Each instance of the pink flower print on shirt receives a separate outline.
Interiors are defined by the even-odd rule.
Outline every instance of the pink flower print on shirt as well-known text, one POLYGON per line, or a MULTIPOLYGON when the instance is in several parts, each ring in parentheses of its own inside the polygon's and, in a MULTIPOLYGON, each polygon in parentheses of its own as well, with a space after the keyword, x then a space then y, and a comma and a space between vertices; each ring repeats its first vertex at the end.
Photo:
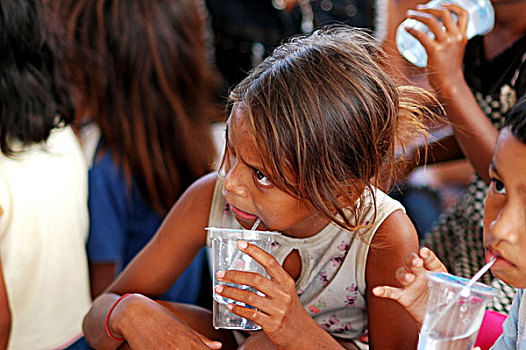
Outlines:
POLYGON ((332 331, 335 333, 343 333, 348 332, 353 330, 353 329, 350 323, 346 323, 344 326, 337 328, 332 331))
POLYGON ((345 307, 350 307, 354 306, 358 296, 358 290, 357 285, 353 283, 351 286, 346 287, 346 291, 351 292, 346 296, 345 307))
POLYGON ((298 297, 302 295, 304 292, 304 291, 300 289, 296 291, 298 292, 297 293, 298 297))
POLYGON ((349 244, 347 242, 343 241, 342 242, 337 248, 338 250, 343 251, 347 251, 349 248, 349 244))
POLYGON ((331 330, 331 327, 335 325, 340 323, 339 319, 334 315, 331 315, 329 319, 321 323, 321 326, 324 330, 329 331, 331 330))
POLYGON ((329 282, 328 278, 327 277, 327 272, 325 271, 321 271, 319 274, 321 280, 323 284, 323 286, 326 286, 329 282))
POLYGON ((308 310, 312 313, 316 314, 321 312, 321 310, 320 309, 315 307, 315 306, 311 304, 311 305, 308 306, 308 310))
POLYGON ((346 287, 346 291, 348 291, 352 292, 357 293, 357 291, 358 289, 356 284, 354 283, 350 286, 346 287))
POLYGON ((273 241, 272 243, 271 241, 271 249, 273 249, 280 246, 280 245, 277 241, 273 241))
POLYGON ((357 297, 349 296, 346 297, 347 299, 345 303, 345 307, 351 307, 355 305, 355 300, 356 302, 357 297))
POLYGON ((344 255, 340 255, 331 259, 331 263, 332 262, 334 267, 338 267, 339 266, 343 263, 345 257, 344 255))
MULTIPOLYGON (((331 263, 332 262, 334 267, 336 267, 340 266, 343 262, 345 258, 345 254, 341 254, 331 259, 331 263)), ((340 245, 337 248, 338 250, 346 253, 350 247, 348 243, 344 241, 342 241, 340 245)))

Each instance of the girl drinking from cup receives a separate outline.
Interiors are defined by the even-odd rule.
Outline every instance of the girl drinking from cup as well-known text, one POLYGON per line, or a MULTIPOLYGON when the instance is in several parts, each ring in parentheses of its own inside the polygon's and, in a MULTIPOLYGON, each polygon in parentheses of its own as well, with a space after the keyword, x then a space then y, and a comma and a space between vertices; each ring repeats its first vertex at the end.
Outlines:
POLYGON ((397 86, 378 64, 383 55, 373 40, 361 32, 348 28, 332 28, 293 40, 281 46, 234 89, 230 96, 231 112, 227 122, 226 145, 221 171, 201 178, 175 204, 156 235, 104 294, 95 301, 84 321, 85 336, 92 347, 114 349, 126 341, 131 348, 164 348, 169 345, 202 348, 236 348, 243 335, 242 349, 317 349, 358 348, 358 338, 368 329, 371 349, 405 349, 415 347, 418 329, 409 315, 398 303, 371 295, 373 286, 397 283, 393 273, 405 255, 418 249, 416 232, 402 206, 377 188, 394 173, 396 147, 403 149, 404 141, 426 132, 421 119, 432 114, 424 106, 435 102, 424 90, 397 86), (221 271, 217 275, 222 282, 252 286, 264 295, 223 285, 215 288, 217 295, 249 304, 252 308, 229 304, 230 311, 261 326, 262 331, 236 335, 235 342, 231 331, 217 331, 212 328, 210 312, 179 304, 158 303, 150 299, 159 297, 177 278, 201 247, 210 242, 204 227, 251 228, 257 220, 261 221, 257 229, 282 232, 276 239, 273 256, 246 242, 238 243, 239 249, 261 263, 270 277, 239 271, 221 271))
MULTIPOLYGON (((523 96, 509 112, 504 123, 504 127, 500 133, 489 171, 491 181, 489 190, 486 196, 484 211, 484 242, 486 263, 495 258, 497 259, 490 269, 495 277, 512 286, 519 289, 514 299, 509 316, 504 323, 503 328, 504 332, 491 349, 526 349, 526 316, 525 303, 522 303, 526 286, 526 259, 524 253, 526 249, 526 194, 524 190, 526 186, 526 119, 526 96, 523 96)), ((403 288, 382 286, 374 289, 374 295, 395 300, 407 309, 420 326, 422 323, 428 298, 428 291, 425 270, 444 272, 445 268, 432 251, 423 247, 419 256, 411 255, 406 258, 405 266, 398 269, 396 275, 403 288)))

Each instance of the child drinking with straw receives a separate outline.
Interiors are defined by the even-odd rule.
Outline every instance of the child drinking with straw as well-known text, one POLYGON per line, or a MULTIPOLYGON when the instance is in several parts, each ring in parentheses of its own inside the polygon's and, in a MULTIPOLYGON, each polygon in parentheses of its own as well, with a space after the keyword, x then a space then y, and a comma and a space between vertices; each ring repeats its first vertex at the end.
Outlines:
MULTIPOLYGON (((491 349, 497 350, 506 349, 526 349, 525 327, 526 323, 526 305, 524 291, 526 287, 526 191, 526 101, 524 95, 510 111, 506 118, 504 128, 500 133, 489 171, 491 182, 486 198, 484 212, 484 234, 485 258, 487 262, 497 258, 491 268, 492 273, 507 284, 520 289, 515 296, 510 314, 503 326, 503 333, 491 349)), ((376 296, 397 300, 411 314, 418 324, 422 324, 428 297, 428 291, 425 274, 425 270, 438 271, 446 271, 444 267, 431 250, 422 247, 419 255, 408 256, 404 267, 399 268, 396 273, 397 280, 402 284, 402 288, 384 286, 375 288, 373 291, 376 296)))
POLYGON ((95 301, 84 321, 85 337, 94 348, 114 349, 126 342, 132 349, 173 347, 223 349, 236 348, 242 340, 242 349, 358 349, 360 336, 368 328, 371 349, 408 349, 415 346, 417 339, 416 325, 407 312, 395 302, 371 295, 373 286, 396 283, 395 266, 402 263, 405 255, 418 249, 416 232, 402 206, 378 189, 381 180, 391 177, 396 162, 395 147, 412 137, 426 132, 422 120, 430 113, 424 106, 436 103, 423 89, 398 86, 378 65, 383 56, 376 43, 362 32, 348 28, 332 28, 293 40, 281 46, 234 89, 230 96, 231 110, 226 132, 226 148, 221 172, 205 176, 192 185, 174 206, 155 236, 104 294, 95 301), (216 287, 215 294, 247 304, 252 308, 229 303, 230 311, 263 327, 261 331, 236 335, 235 342, 231 332, 212 329, 210 312, 179 304, 160 304, 150 299, 159 297, 178 277, 202 246, 210 242, 204 227, 251 228, 258 219, 260 230, 279 231, 273 256, 246 242, 239 243, 238 248, 260 263, 271 278, 243 271, 220 271, 217 276, 224 283, 245 285, 257 289, 262 295, 224 285, 216 287))

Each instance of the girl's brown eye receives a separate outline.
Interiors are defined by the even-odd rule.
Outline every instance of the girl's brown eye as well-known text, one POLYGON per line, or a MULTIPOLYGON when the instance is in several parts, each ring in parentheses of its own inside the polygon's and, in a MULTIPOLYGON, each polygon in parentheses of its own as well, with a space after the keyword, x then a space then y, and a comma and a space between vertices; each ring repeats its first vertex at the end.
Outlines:
POLYGON ((491 185, 496 193, 501 194, 506 194, 506 189, 504 183, 498 179, 492 178, 491 181, 491 185))
POLYGON ((268 178, 260 171, 259 170, 255 170, 255 177, 258 183, 262 185, 263 186, 271 186, 272 184, 268 178))

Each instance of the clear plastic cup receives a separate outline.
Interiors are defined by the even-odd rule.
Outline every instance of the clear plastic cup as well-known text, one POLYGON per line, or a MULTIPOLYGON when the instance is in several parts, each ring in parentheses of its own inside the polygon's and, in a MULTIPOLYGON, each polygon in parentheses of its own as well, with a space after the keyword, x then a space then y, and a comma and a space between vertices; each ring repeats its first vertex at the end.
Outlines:
MULTIPOLYGON (((461 7, 467 11, 469 16, 466 34, 468 40, 476 35, 484 35, 493 29, 494 23, 494 10, 490 0, 433 0, 424 5, 431 8, 436 8, 441 7, 443 3, 452 3, 461 7)), ((396 35, 396 41, 397 47, 402 56, 414 65, 418 67, 425 67, 427 64, 427 54, 424 48, 417 39, 405 30, 405 27, 413 28, 427 34, 432 40, 435 36, 426 25, 419 21, 412 19, 406 19, 399 25, 396 35)))
POLYGON ((426 272, 430 293, 418 345, 419 350, 441 349, 446 350, 472 350, 479 329, 483 318, 486 307, 497 293, 496 289, 477 282, 472 286, 468 297, 462 297, 459 292, 470 280, 445 273, 426 272))
MULTIPOLYGON (((278 232, 236 229, 216 228, 210 227, 205 229, 209 231, 212 245, 211 249, 212 261, 213 289, 219 284, 229 285, 241 289, 251 291, 260 295, 264 294, 253 288, 245 285, 229 284, 218 281, 216 275, 217 271, 236 270, 254 272, 261 274, 262 276, 269 277, 263 267, 248 255, 240 251, 237 247, 237 241, 246 241, 259 247, 270 254, 271 250, 271 245, 278 232)), ((262 328, 251 321, 234 314, 227 308, 227 304, 232 303, 247 307, 252 306, 218 295, 213 290, 213 327, 218 328, 249 330, 258 330, 262 328)))

